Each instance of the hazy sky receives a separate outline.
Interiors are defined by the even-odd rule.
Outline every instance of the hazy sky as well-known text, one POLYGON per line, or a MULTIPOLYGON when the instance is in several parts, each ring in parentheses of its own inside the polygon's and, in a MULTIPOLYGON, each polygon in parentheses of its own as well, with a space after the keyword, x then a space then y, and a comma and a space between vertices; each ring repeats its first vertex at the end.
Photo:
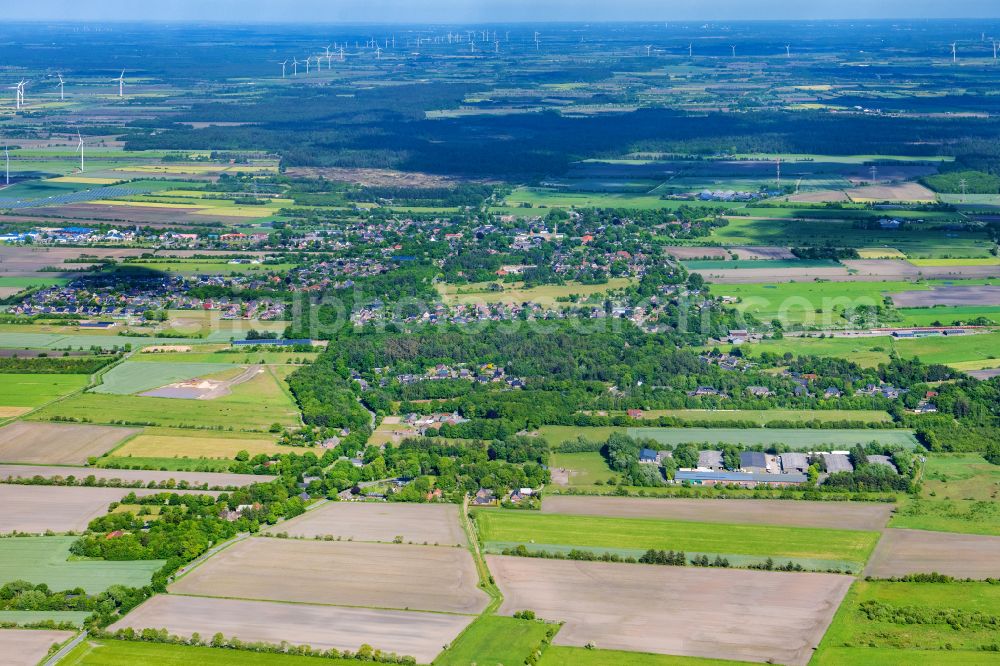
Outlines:
POLYGON ((644 21, 852 18, 969 18, 1000 17, 1000 0, 481 0, 25 0, 2 0, 4 19, 104 21, 108 20, 217 21, 329 23, 352 22, 383 23, 452 23, 520 21, 644 21))

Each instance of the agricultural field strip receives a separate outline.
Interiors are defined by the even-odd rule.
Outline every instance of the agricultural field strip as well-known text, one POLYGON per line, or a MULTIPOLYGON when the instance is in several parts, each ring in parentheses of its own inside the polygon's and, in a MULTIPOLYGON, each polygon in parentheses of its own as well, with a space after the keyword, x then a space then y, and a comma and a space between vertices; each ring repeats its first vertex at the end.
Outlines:
POLYGON ((330 502, 317 509, 265 530, 270 533, 286 533, 291 536, 310 538, 330 535, 335 537, 358 542, 380 542, 389 543, 399 538, 405 543, 428 544, 447 546, 467 546, 467 540, 459 522, 458 506, 451 504, 395 504, 348 502, 330 502))
POLYGON ((0 428, 0 461, 17 463, 81 465, 87 463, 88 458, 102 455, 116 446, 125 439, 138 433, 136 429, 108 426, 28 422, 19 421, 0 428))
POLYGON ((865 575, 882 578, 918 573, 940 573, 960 578, 1000 578, 1000 536, 991 536, 893 528, 885 530, 865 570, 865 575))
POLYGON ((774 662, 802 666, 806 665, 853 578, 831 574, 787 573, 660 566, 550 560, 489 555, 487 561, 505 597, 500 613, 508 615, 528 607, 545 619, 566 622, 552 643, 582 647, 592 642, 601 648, 703 657, 774 662))
POLYGON ((0 645, 4 645, 4 653, 3 660, 4 666, 35 666, 46 657, 50 648, 53 644, 62 643, 73 637, 74 632, 57 630, 17 629, 0 629, 0 645))
POLYGON ((195 633, 208 637, 219 631, 228 637, 235 636, 244 641, 262 641, 276 644, 285 641, 293 645, 307 644, 320 649, 356 650, 365 643, 383 651, 412 656, 420 663, 429 664, 445 644, 449 643, 475 619, 471 615, 376 609, 187 596, 178 594, 160 594, 149 599, 110 627, 111 632, 128 626, 138 630, 146 628, 166 628, 170 633, 187 637, 195 633))
POLYGON ((173 583, 169 591, 179 594, 389 609, 411 609, 452 613, 480 613, 486 606, 489 598, 477 586, 477 573, 468 549, 398 544, 379 544, 254 537, 228 547, 173 583))
MULTIPOLYGON (((0 483, 0 506, 4 507, 0 515, 0 534, 8 534, 14 531, 39 534, 50 530, 57 533, 84 531, 90 521, 105 514, 110 504, 133 492, 138 496, 146 496, 166 491, 142 488, 111 488, 68 486, 29 485, 0 483)), ((207 491, 190 491, 176 490, 170 492, 189 493, 202 493, 207 491)))
POLYGON ((93 393, 122 394, 134 394, 174 383, 225 372, 229 369, 243 367, 235 364, 229 365, 206 363, 158 363, 129 360, 114 367, 102 377, 102 383, 93 389, 93 393))
POLYGON ((542 513, 597 516, 621 518, 649 518, 727 523, 742 525, 770 525, 876 531, 884 528, 894 508, 892 504, 883 503, 798 501, 782 500, 732 499, 635 498, 547 495, 542 502, 542 513))
POLYGON ((542 513, 529 515, 525 512, 486 509, 475 512, 480 537, 487 545, 491 542, 584 547, 595 550, 606 549, 661 549, 748 556, 848 562, 862 564, 867 561, 878 539, 878 532, 782 526, 695 522, 678 520, 542 513))
POLYGON ((0 480, 30 479, 37 476, 45 478, 66 478, 73 475, 79 481, 91 476, 99 480, 107 480, 118 479, 126 483, 139 482, 145 483, 154 482, 159 483, 168 481, 185 482, 189 484, 208 484, 209 488, 241 487, 256 483, 265 483, 278 478, 272 475, 258 475, 212 472, 198 472, 120 469, 91 467, 84 467, 0 464, 0 480))
POLYGON ((726 443, 748 445, 761 445, 786 444, 797 451, 812 447, 833 446, 846 449, 855 444, 865 444, 874 441, 884 444, 893 444, 912 449, 918 445, 911 431, 894 429, 815 429, 811 428, 797 429, 764 428, 756 429, 710 428, 671 428, 636 427, 627 429, 628 436, 652 439, 664 444, 676 444, 688 442, 726 443))

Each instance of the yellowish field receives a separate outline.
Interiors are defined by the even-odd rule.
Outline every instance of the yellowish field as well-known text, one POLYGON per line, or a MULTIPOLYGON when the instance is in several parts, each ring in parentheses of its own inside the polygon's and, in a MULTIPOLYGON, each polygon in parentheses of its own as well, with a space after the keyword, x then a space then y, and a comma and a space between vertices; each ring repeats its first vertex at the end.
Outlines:
POLYGON ((201 215, 212 215, 233 217, 256 218, 269 216, 275 213, 276 209, 266 206, 212 206, 195 210, 192 214, 201 215))
POLYGON ((106 205, 129 206, 155 208, 185 209, 190 210, 194 210, 200 208, 200 206, 193 204, 168 203, 147 201, 125 200, 98 200, 90 203, 97 205, 106 205))
POLYGON ((985 258, 948 258, 910 259, 908 262, 916 266, 933 267, 966 266, 1000 266, 1000 257, 987 257, 985 258))
POLYGON ((0 406, 0 419, 5 418, 9 418, 18 416, 32 409, 29 407, 0 406))
POLYGON ((860 248, 857 251, 861 259, 906 259, 906 255, 902 252, 894 248, 860 248))
POLYGON ((239 451, 245 450, 252 456, 261 453, 267 454, 288 452, 288 448, 279 446, 273 439, 261 437, 253 438, 245 438, 221 435, 204 436, 196 433, 181 432, 162 429, 150 429, 129 441, 113 453, 116 457, 126 456, 167 458, 176 457, 233 459, 239 451))
POLYGON ((48 179, 46 182, 76 183, 81 184, 106 185, 113 184, 118 182, 122 179, 78 176, 68 175, 70 176, 65 176, 48 179))
POLYGON ((583 298, 588 296, 626 287, 630 284, 630 278, 612 278, 606 284, 592 285, 575 284, 555 285, 546 285, 528 288, 521 287, 519 282, 512 285, 504 285, 504 290, 499 292, 485 290, 489 283, 477 283, 466 285, 454 285, 438 284, 437 289, 442 298, 449 303, 475 304, 480 303, 520 303, 530 301, 543 306, 553 306, 557 304, 556 298, 564 298, 576 294, 583 298))

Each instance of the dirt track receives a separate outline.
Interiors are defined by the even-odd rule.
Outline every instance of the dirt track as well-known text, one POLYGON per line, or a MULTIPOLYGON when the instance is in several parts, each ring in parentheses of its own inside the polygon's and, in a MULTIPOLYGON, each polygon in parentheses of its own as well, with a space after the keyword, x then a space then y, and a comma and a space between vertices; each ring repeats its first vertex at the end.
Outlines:
POLYGON ((71 638, 75 634, 70 631, 11 629, 0 629, 0 644, 3 648, 3 654, 0 661, 4 666, 35 666, 45 657, 50 647, 55 643, 61 643, 71 638))
POLYGON ((102 455, 127 437, 136 434, 140 430, 120 427, 85 425, 24 422, 15 422, 0 429, 0 461, 41 464, 45 465, 54 464, 85 465, 88 457, 102 455))
POLYGON ((356 541, 372 541, 390 543, 399 535, 408 543, 454 546, 468 543, 459 521, 459 507, 453 504, 414 504, 392 503, 332 502, 316 510, 308 512, 292 520, 270 528, 268 532, 286 532, 292 536, 314 537, 330 535, 356 541))
POLYGON ((259 537, 244 540, 214 556, 172 585, 169 591, 183 594, 384 608, 428 610, 457 613, 479 613, 486 605, 489 597, 477 587, 477 573, 470 553, 465 548, 297 540, 259 537))
POLYGON ((653 518, 741 524, 761 524, 863 530, 879 530, 885 527, 894 505, 856 502, 824 502, 744 499, 692 499, 664 498, 660 499, 574 496, 548 496, 543 500, 542 513, 551 513, 606 516, 629 518, 653 518))
POLYGON ((801 666, 807 664, 853 579, 833 574, 791 573, 587 562, 495 556, 487 556, 488 564, 506 599, 499 612, 506 615, 524 609, 534 610, 541 619, 566 621, 553 642, 558 645, 584 646, 592 642, 599 648, 737 660, 766 661, 801 666))
POLYGON ((469 616, 434 613, 378 610, 226 599, 218 599, 159 594, 151 598, 110 627, 111 631, 126 627, 141 628, 166 628, 170 633, 187 637, 196 632, 207 639, 219 631, 227 637, 235 636, 244 641, 288 642, 294 645, 307 644, 314 648, 356 651, 364 643, 384 651, 415 657, 418 663, 428 663, 475 618, 469 616))
POLYGON ((1000 578, 1000 537, 890 528, 885 531, 870 560, 864 574, 879 578, 899 576, 915 573, 930 573, 935 572, 962 578, 1000 578))

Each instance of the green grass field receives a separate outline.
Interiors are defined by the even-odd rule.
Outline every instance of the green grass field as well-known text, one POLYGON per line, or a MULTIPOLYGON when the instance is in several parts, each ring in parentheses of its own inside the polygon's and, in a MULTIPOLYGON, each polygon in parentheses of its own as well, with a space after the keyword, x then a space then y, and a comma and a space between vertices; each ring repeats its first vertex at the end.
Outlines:
POLYGON ((0 279, 0 287, 8 287, 25 288, 37 286, 43 286, 64 285, 69 282, 69 278, 64 278, 54 277, 50 278, 46 277, 22 277, 2 276, 0 279))
POLYGON ((811 663, 816 665, 867 664, 973 664, 1000 663, 1000 653, 980 651, 982 646, 997 643, 996 623, 1000 600, 1000 586, 983 583, 891 583, 859 580, 854 583, 836 614, 811 663), (920 622, 906 624, 903 616, 922 618, 920 622), (873 606, 882 612, 864 612, 873 606))
POLYGON ((594 485, 596 481, 606 482, 610 479, 616 479, 620 476, 610 468, 602 455, 598 452, 556 453, 552 453, 549 466, 553 470, 564 468, 568 471, 568 483, 569 487, 594 485))
POLYGON ((473 622, 449 647, 433 661, 434 666, 466 666, 477 663, 485 664, 523 664, 529 655, 538 647, 545 636, 548 628, 544 623, 540 622, 493 615, 485 615, 473 622))
POLYGON ((1000 323, 1000 306, 939 306, 931 308, 902 308, 897 311, 903 316, 903 324, 908 326, 961 325, 978 318, 983 317, 995 323, 1000 323))
POLYGON ((89 375, 71 374, 0 374, 0 406, 13 407, 37 407, 57 398, 82 389, 88 385, 89 375))
POLYGON ((58 623, 71 623, 77 626, 82 626, 83 622, 90 614, 88 611, 0 611, 0 624, 7 623, 15 623, 19 625, 27 625, 51 620, 58 623))
POLYGON ((91 594, 100 593, 113 584, 120 584, 132 587, 139 587, 149 584, 153 573, 164 565, 162 560, 108 562, 104 561, 68 561, 70 546, 77 537, 58 537, 17 537, 0 539, 0 585, 18 579, 47 584, 52 590, 63 590, 81 587, 91 594))
POLYGON ((548 646, 539 662, 539 666, 717 666, 736 666, 748 663, 723 660, 610 650, 592 649, 562 646, 548 646))
MULTIPOLYGON (((74 333, 46 333, 2 331, 0 335, 0 348, 75 350, 81 349, 87 350, 96 345, 106 349, 114 347, 122 348, 128 345, 133 349, 153 345, 185 345, 204 344, 207 340, 195 338, 166 338, 121 336, 100 334, 90 334, 82 331, 74 333)), ((24 329, 22 325, 17 329, 24 329)))
POLYGON ((145 363, 163 363, 222 364, 232 364, 249 365, 262 363, 275 365, 298 364, 313 361, 318 356, 317 352, 249 352, 244 351, 236 352, 203 352, 194 351, 190 352, 158 352, 144 353, 136 356, 135 361, 145 363))
POLYGON ((41 420, 73 419, 80 422, 137 424, 181 428, 207 428, 228 430, 265 431, 274 423, 292 426, 300 422, 298 409, 282 379, 277 378, 269 371, 234 387, 229 395, 210 400, 197 400, 86 393, 74 396, 39 410, 31 418, 41 420))
MULTIPOLYGON (((796 423, 843 421, 855 421, 867 423, 879 423, 891 421, 891 417, 887 412, 879 410, 800 410, 782 409, 748 410, 653 409, 644 411, 643 419, 654 419, 663 416, 676 418, 689 421, 725 422, 734 420, 750 421, 760 426, 776 421, 788 421, 796 423)), ((608 412, 612 417, 626 412, 608 412)))
MULTIPOLYGON (((203 666, 356 666, 360 663, 357 659, 334 659, 315 657, 306 657, 283 654, 261 653, 229 649, 97 639, 87 639, 59 663, 71 666, 132 666, 136 664, 157 664, 163 666, 189 666, 194 663, 203 666)), ((212 636, 204 636, 207 641, 212 636)))
POLYGON ((128 360, 121 363, 102 376, 102 383, 93 389, 94 393, 125 395, 138 393, 181 381, 212 375, 225 371, 229 368, 239 371, 241 367, 209 363, 183 362, 167 363, 153 363, 128 360))
POLYGON ((531 543, 540 548, 545 544, 594 548, 646 550, 650 548, 764 557, 789 558, 860 563, 865 563, 879 536, 873 532, 769 526, 712 524, 637 518, 583 516, 488 509, 474 512, 480 536, 485 543, 531 543))
POLYGON ((894 527, 1000 536, 1000 467, 988 463, 979 454, 944 454, 932 453, 927 455, 920 498, 905 501, 893 516, 889 524, 894 527))
POLYGON ((808 449, 830 445, 839 449, 848 448, 855 444, 875 441, 912 448, 918 444, 910 431, 901 430, 862 430, 814 429, 810 428, 798 429, 756 428, 752 429, 706 428, 627 428, 629 436, 653 439, 661 443, 676 444, 686 442, 728 443, 750 445, 786 444, 795 449, 808 449))

